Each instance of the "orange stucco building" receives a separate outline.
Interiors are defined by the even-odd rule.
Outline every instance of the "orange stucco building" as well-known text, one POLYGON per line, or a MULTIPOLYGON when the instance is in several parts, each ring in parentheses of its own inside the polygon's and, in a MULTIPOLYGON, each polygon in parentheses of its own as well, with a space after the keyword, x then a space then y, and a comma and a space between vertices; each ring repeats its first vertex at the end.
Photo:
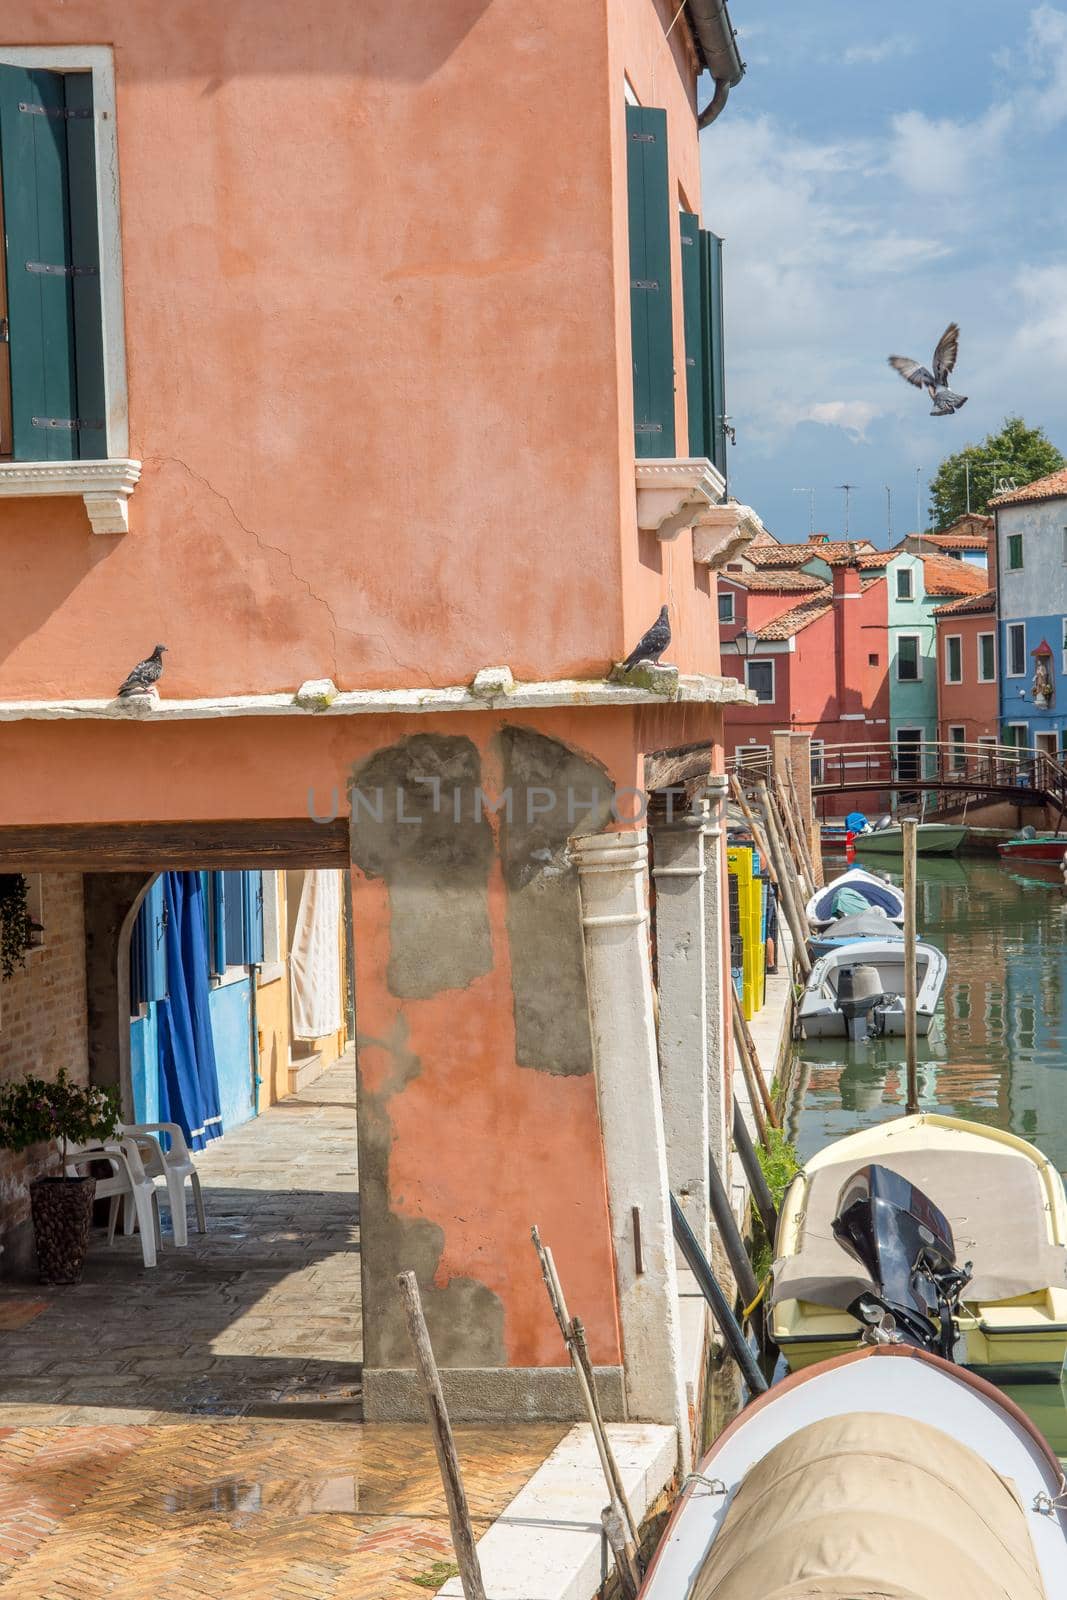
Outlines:
MULTIPOLYGON (((66 123, 71 196, 93 204, 87 257, 50 264, 70 282, 71 371, 34 367, 29 288, 9 247, 12 424, 0 456, 0 533, 7 579, 0 623, 0 851, 3 869, 83 875, 87 949, 86 1074, 122 1085, 121 969, 132 916, 151 874, 165 867, 352 865, 367 1414, 417 1414, 393 1274, 415 1266, 458 1415, 572 1414, 576 1403, 528 1237, 534 1221, 551 1243, 616 1414, 671 1421, 678 1376, 655 1377, 674 1336, 662 1308, 674 1279, 664 1185, 670 1137, 647 1124, 650 1157, 629 1166, 614 1098, 655 1089, 655 1042, 638 1012, 616 1014, 589 885, 616 871, 640 889, 617 960, 648 976, 644 793, 722 772, 722 706, 744 692, 720 674, 715 568, 757 524, 727 497, 712 445, 723 424, 711 348, 705 389, 680 379, 703 311, 687 247, 715 274, 715 242, 676 221, 700 212, 697 76, 730 39, 661 0, 619 0, 607 7, 448 0, 432 7, 314 0, 298 16, 277 0, 160 7, 145 0, 34 0, 6 21, 0 71, 10 97, 59 95, 45 132, 66 123), (607 680, 664 603, 671 608, 670 672, 607 680), (116 703, 116 685, 158 639, 169 647, 158 700, 116 703), (639 1205, 659 1310, 635 1278, 627 1232, 639 1205), (665 228, 635 241, 635 221, 666 195, 665 228), (574 837, 604 834, 607 848, 575 868, 574 837), (666 405, 656 328, 668 330, 666 405), (611 836, 637 852, 616 868, 611 836)), ((709 1007, 722 1012, 721 908, 706 926, 709 1007)), ((7 164, 26 130, 13 109, 0 127, 7 164)), ((701 848, 715 874, 722 842, 710 824, 701 848)))

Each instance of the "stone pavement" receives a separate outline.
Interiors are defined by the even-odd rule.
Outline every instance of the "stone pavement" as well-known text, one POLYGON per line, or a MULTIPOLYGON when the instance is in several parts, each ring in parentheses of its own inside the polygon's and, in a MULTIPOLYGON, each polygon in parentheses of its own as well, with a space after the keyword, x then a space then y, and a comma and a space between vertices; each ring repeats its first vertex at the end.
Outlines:
MULTIPOLYGON (((417 1425, 364 1427, 359 1420, 361 1338, 354 1065, 348 1055, 307 1089, 232 1132, 199 1157, 209 1229, 181 1252, 172 1247, 164 1215, 164 1249, 158 1269, 144 1271, 137 1239, 95 1240, 81 1286, 62 1289, 0 1284, 0 1600, 338 1600, 395 1600, 434 1593, 452 1568, 448 1523, 429 1432, 417 1425)), ((477 1532, 480 1536, 567 1431, 565 1424, 456 1430, 477 1532)))
POLYGON ((118 1238, 110 1251, 103 1232, 96 1233, 81 1285, 63 1288, 5 1285, 0 1296, 0 1424, 97 1422, 103 1406, 115 1422, 182 1420, 190 1414, 243 1415, 294 1403, 334 1408, 331 1415, 358 1415, 361 1343, 354 1063, 350 1052, 307 1089, 230 1132, 197 1157, 207 1212, 208 1234, 195 1233, 190 1205, 190 1248, 174 1249, 164 1208, 163 1251, 156 1269, 144 1270, 138 1237, 118 1238))

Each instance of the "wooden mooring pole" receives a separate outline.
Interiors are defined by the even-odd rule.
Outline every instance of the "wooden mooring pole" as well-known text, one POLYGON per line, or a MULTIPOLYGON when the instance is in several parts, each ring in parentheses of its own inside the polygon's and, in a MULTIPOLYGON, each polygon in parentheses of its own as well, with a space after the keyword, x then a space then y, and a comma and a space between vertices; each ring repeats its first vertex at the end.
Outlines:
POLYGON ((906 1093, 906 1111, 909 1116, 919 1112, 918 1087, 916 1007, 917 1001, 916 870, 917 848, 917 822, 912 818, 902 820, 904 920, 905 1012, 906 1093))
POLYGON ((447 1502, 452 1537, 465 1600, 487 1600, 456 1448, 438 1371, 424 1317, 416 1275, 411 1271, 399 1273, 397 1280, 420 1378, 429 1413, 435 1449, 447 1502))

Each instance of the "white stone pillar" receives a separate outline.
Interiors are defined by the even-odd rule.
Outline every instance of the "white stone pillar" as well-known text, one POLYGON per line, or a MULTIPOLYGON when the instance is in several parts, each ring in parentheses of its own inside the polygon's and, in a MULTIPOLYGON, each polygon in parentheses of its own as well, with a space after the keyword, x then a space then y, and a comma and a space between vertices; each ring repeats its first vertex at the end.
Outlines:
POLYGON ((572 840, 571 848, 579 873, 588 991, 623 1343, 627 1408, 630 1419, 676 1426, 683 1469, 689 1467, 691 1452, 681 1361, 677 1287, 653 1007, 648 931, 646 835, 641 831, 593 835, 572 840))
POLYGON ((654 803, 649 815, 653 852, 652 876, 655 886, 656 973, 658 982, 660 1082, 669 1183, 706 1255, 709 1247, 708 1145, 707 972, 704 888, 704 811, 664 814, 654 803))
POLYGON ((731 1103, 729 1081, 732 1058, 731 1018, 724 1014, 724 998, 729 972, 728 950, 726 946, 726 868, 724 843, 728 780, 724 774, 710 774, 706 781, 709 803, 704 829, 705 869, 703 884, 705 935, 708 1092, 707 1097, 708 1141, 711 1156, 715 1159, 724 1182, 728 1184, 730 1140, 729 1109, 731 1103))

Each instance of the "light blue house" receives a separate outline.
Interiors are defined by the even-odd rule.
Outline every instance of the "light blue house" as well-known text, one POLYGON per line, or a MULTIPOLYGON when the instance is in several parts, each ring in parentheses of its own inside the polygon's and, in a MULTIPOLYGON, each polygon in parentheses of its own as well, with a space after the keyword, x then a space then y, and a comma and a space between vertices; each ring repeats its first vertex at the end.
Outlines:
POLYGON ((1062 470, 1002 496, 995 503, 996 530, 995 549, 999 600, 1000 698, 1001 739, 1004 743, 1057 756, 1067 751, 1067 487, 1067 470, 1062 470))

